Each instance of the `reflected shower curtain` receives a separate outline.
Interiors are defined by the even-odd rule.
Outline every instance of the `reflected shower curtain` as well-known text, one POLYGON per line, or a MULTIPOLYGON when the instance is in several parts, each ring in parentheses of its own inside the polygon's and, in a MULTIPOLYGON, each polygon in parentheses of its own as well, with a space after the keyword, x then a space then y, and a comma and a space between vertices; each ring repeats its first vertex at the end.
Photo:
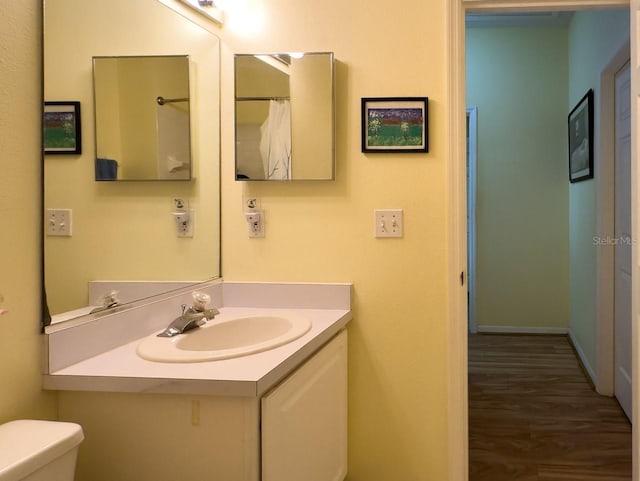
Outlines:
POLYGON ((291 109, 289 100, 270 100, 269 107, 269 114, 267 120, 261 125, 261 133, 260 150, 262 155, 264 166, 266 179, 287 180, 291 178, 291 109))

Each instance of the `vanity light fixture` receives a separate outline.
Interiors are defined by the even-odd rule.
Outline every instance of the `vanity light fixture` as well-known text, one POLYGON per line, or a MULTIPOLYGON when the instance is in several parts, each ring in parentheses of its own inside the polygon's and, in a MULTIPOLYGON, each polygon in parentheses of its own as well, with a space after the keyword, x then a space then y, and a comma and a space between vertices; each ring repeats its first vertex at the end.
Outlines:
POLYGON ((184 4, 188 6, 202 15, 218 24, 223 25, 223 11, 217 6, 213 0, 179 0, 184 4))

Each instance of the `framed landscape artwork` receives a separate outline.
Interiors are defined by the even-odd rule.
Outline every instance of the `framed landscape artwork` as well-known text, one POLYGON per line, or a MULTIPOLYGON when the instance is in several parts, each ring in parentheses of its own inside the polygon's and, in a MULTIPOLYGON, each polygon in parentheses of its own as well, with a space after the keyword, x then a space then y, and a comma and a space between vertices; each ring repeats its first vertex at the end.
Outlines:
POLYGON ((362 151, 367 153, 378 152, 382 153, 389 152, 397 153, 428 152, 428 97, 384 97, 382 98, 362 98, 362 151))

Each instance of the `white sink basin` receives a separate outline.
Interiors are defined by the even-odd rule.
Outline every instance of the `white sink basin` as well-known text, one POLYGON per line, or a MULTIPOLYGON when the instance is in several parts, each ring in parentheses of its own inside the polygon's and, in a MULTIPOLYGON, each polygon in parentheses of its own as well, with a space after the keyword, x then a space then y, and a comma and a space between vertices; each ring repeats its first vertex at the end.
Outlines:
POLYGON ((312 324, 308 319, 301 317, 263 316, 248 316, 226 320, 213 320, 201 327, 173 337, 158 337, 154 334, 142 340, 137 347, 137 354, 146 360, 164 362, 199 362, 225 359, 243 356, 271 349, 295 340, 310 330, 312 324))

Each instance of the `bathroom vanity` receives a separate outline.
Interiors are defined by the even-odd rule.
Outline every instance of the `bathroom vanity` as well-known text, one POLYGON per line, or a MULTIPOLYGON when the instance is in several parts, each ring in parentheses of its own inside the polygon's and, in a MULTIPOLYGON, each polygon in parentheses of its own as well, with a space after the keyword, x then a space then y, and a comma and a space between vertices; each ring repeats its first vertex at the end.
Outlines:
POLYGON ((311 321, 311 328, 301 337, 273 349, 235 358, 204 362, 151 362, 136 355, 136 345, 163 328, 192 291, 186 290, 159 302, 67 327, 50 326, 47 336, 49 368, 44 378, 45 388, 59 390, 60 419, 81 424, 87 437, 79 452, 77 480, 166 480, 285 481, 289 480, 336 481, 345 479, 347 466, 347 333, 345 327, 350 318, 350 285, 233 283, 214 282, 204 290, 212 296, 212 304, 220 306, 221 318, 254 315, 304 316, 311 321))

